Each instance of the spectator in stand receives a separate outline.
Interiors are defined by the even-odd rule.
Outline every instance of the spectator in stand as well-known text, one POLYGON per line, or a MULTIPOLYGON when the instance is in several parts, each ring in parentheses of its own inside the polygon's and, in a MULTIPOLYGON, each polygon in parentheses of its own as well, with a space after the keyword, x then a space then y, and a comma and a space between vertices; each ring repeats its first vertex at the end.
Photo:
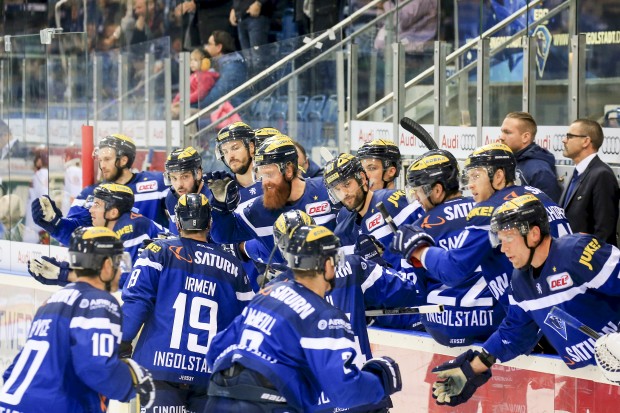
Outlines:
POLYGON ((537 131, 537 125, 533 117, 528 112, 511 112, 506 115, 501 127, 500 140, 512 150, 517 160, 517 173, 521 180, 521 185, 534 187, 540 189, 556 203, 560 198, 561 190, 557 178, 554 155, 534 142, 537 131))
POLYGON ((28 149, 23 144, 18 141, 18 139, 13 137, 10 130, 8 125, 4 121, 0 120, 0 160, 18 157, 20 158, 24 158, 28 156, 28 149))
POLYGON ((230 11, 230 21, 231 25, 237 27, 237 31, 241 49, 248 49, 268 43, 268 34, 272 15, 274 10, 272 0, 233 0, 233 6, 230 11))
MULTIPOLYGON (((206 52, 200 49, 194 49, 190 55, 190 68, 191 72, 190 79, 190 104, 195 105, 208 94, 213 87, 219 75, 215 70, 211 69, 211 63, 210 59, 206 57, 206 52)), ((177 120, 179 116, 180 98, 180 93, 173 98, 171 109, 173 118, 177 120)))
POLYGON ((132 32, 130 44, 136 44, 159 38, 164 36, 164 19, 162 5, 156 0, 134 0, 133 6, 134 8, 134 13, 135 25, 132 32))
POLYGON ((188 14, 195 13, 195 23, 198 29, 201 44, 207 44, 210 36, 216 31, 223 31, 232 34, 234 31, 229 22, 230 11, 233 3, 232 0, 190 0, 181 2, 175 9, 175 14, 177 17, 188 14))
POLYGON ((567 185, 559 203, 563 208, 574 232, 582 232, 594 235, 598 239, 614 246, 618 246, 616 230, 619 214, 620 191, 617 179, 612 169, 598 157, 598 151, 604 140, 603 130, 597 122, 586 119, 578 119, 571 124, 568 132, 562 141, 564 145, 563 155, 573 160, 576 165, 572 179, 567 185))
POLYGON ((299 142, 295 141, 294 140, 294 144, 297 150, 298 156, 298 164, 303 177, 306 178, 310 178, 319 177, 323 176, 323 168, 309 158, 305 149, 299 142))
MULTIPOLYGON (((433 61, 433 49, 438 30, 438 0, 417 0, 402 6, 398 12, 396 32, 397 38, 393 41, 400 41, 404 45, 406 64, 406 79, 409 80, 431 65, 433 61)), ((384 25, 377 34, 374 45, 376 49, 382 50, 386 48, 387 31, 384 25)), ((395 1, 384 1, 380 8, 387 13, 396 7, 395 1)))
MULTIPOLYGON (((219 73, 219 77, 206 97, 198 102, 197 108, 204 108, 211 104, 242 84, 247 80, 247 70, 246 63, 242 55, 235 51, 235 47, 234 40, 229 33, 222 31, 214 31, 209 39, 205 49, 212 59, 212 63, 215 70, 219 73)), ((234 106, 238 106, 249 98, 248 92, 240 92, 230 99, 230 103, 234 106)), ((203 126, 212 122, 207 118, 203 121, 207 123, 203 126)), ((201 121, 199 121, 199 127, 201 127, 201 121)))

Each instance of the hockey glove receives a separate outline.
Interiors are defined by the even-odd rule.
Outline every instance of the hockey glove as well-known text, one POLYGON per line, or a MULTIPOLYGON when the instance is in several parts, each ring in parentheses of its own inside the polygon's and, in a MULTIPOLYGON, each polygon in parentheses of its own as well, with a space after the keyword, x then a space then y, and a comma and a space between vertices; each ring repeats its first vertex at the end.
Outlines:
POLYGON ((435 244, 434 239, 420 228, 420 227, 412 225, 402 225, 394 235, 390 248, 394 253, 398 253, 403 255, 407 261, 415 265, 417 263, 413 261, 412 254, 419 248, 426 246, 434 246, 435 244))
POLYGON ((385 356, 370 359, 364 364, 361 370, 364 371, 369 372, 375 375, 379 378, 383 385, 386 395, 390 395, 401 390, 402 388, 402 380, 398 364, 390 357, 385 356))
POLYGON ((55 285, 64 286, 69 283, 68 278, 70 270, 68 261, 59 261, 51 257, 42 256, 39 258, 35 258, 28 261, 28 272, 34 279, 43 284, 48 285, 55 285))
POLYGON ((491 370, 489 369, 483 373, 477 374, 472 370, 470 363, 480 352, 471 350, 471 349, 455 358, 434 368, 432 372, 438 374, 438 378, 443 380, 433 383, 433 397, 438 405, 444 405, 455 406, 464 403, 470 399, 478 388, 487 382, 492 376, 491 370))
POLYGON ((141 366, 130 358, 121 358, 121 361, 125 362, 129 367, 132 379, 132 381, 136 391, 136 395, 140 397, 140 403, 143 408, 147 409, 151 407, 155 399, 155 394, 156 392, 154 383, 151 374, 148 370, 141 366))
POLYGON ((372 235, 362 234, 357 239, 354 248, 354 254, 360 256, 366 260, 374 262, 384 267, 389 267, 389 264, 384 260, 382 256, 385 250, 385 246, 372 235))
POLYGON ((34 222, 42 228, 49 232, 53 232, 63 216, 62 213, 56 205, 54 201, 48 196, 44 195, 33 201, 31 207, 34 222))
POLYGON ((204 175, 204 178, 207 182, 211 195, 209 200, 213 209, 220 212, 233 212, 240 202, 240 197, 238 185, 233 176, 223 171, 217 171, 215 172, 210 172, 204 175))

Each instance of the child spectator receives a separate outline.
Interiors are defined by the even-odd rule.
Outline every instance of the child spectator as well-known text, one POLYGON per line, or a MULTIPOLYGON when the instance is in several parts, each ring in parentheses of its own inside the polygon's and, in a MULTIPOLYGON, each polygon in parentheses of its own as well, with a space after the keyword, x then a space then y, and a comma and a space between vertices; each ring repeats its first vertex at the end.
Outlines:
MULTIPOLYGON (((211 64, 210 59, 206 57, 206 53, 201 49, 194 49, 190 55, 190 68, 191 72, 190 79, 190 104, 196 105, 201 100, 206 97, 209 92, 212 88, 219 76, 217 72, 211 68, 211 64)), ((172 102, 172 114, 174 118, 178 118, 179 114, 180 100, 180 94, 177 94, 172 102)))

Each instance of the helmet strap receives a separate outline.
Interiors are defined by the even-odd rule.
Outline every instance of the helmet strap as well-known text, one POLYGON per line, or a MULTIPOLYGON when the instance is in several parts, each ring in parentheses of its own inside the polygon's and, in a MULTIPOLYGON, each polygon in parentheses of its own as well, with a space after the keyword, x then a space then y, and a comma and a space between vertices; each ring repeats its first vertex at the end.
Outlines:
POLYGON ((535 251, 541 244, 543 239, 541 236, 541 240, 534 246, 530 247, 528 244, 527 235, 522 235, 523 238, 526 246, 530 251, 529 257, 527 263, 522 267, 518 269, 523 271, 528 270, 531 266, 532 261, 535 253, 535 251))

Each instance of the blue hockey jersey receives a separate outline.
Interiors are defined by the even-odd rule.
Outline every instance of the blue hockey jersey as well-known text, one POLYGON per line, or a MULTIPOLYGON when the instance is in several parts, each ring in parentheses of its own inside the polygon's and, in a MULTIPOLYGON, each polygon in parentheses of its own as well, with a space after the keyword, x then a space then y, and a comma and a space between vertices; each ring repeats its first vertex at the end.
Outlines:
POLYGON ((512 295, 508 315, 497 331, 482 345, 486 350, 502 361, 507 361, 529 350, 539 328, 557 351, 569 368, 573 369, 596 364, 594 356, 594 340, 583 333, 567 325, 564 320, 550 315, 551 307, 557 306, 601 334, 618 332, 620 321, 620 250, 614 246, 600 242, 591 235, 581 234, 573 234, 552 241, 548 257, 539 276, 535 278, 532 270, 526 271, 515 270, 512 277, 511 290, 512 295))
MULTIPOLYGON (((472 269, 473 273, 465 276, 466 282, 452 286, 446 285, 422 268, 417 268, 418 282, 424 286, 427 292, 427 303, 432 304, 444 304, 444 311, 440 313, 423 314, 421 318, 426 331, 440 344, 448 346, 463 346, 486 340, 499 326, 505 315, 504 309, 492 295, 479 268, 472 269)), ((459 197, 445 202, 435 207, 415 223, 433 237, 437 246, 447 251, 461 246, 467 233, 462 230, 467 226, 467 216, 474 206, 474 199, 467 197, 459 197)))
POLYGON ((532 187, 510 186, 496 192, 487 200, 476 204, 467 217, 467 225, 459 236, 458 246, 447 250, 437 246, 428 248, 422 258, 423 264, 433 278, 448 286, 457 286, 461 284, 471 282, 473 278, 477 277, 476 269, 480 266, 484 277, 494 298, 499 301, 504 307, 508 306, 508 297, 506 293, 510 280, 513 268, 511 263, 501 251, 499 247, 493 248, 490 243, 488 234, 491 216, 494 210, 506 201, 528 193, 534 194, 544 205, 549 217, 551 236, 558 237, 571 233, 570 226, 561 208, 539 190, 532 187))
POLYGON ((132 341, 144 323, 133 357, 140 364, 150 370, 156 380, 161 380, 207 386, 210 375, 204 357, 215 334, 227 327, 254 295, 244 270, 238 260, 215 245, 186 238, 157 240, 146 248, 135 263, 132 273, 122 291, 124 322, 123 341, 132 341))
POLYGON ((368 372, 361 372, 354 362, 357 353, 352 328, 345 314, 318 295, 295 281, 285 281, 271 284, 260 292, 226 330, 216 336, 207 355, 208 362, 215 372, 229 368, 235 362, 261 374, 269 380, 287 400, 287 404, 305 412, 315 412, 325 409, 319 403, 322 389, 333 405, 345 408, 378 403, 386 396, 379 378, 368 372))
MULTIPOLYGON (((165 199, 169 189, 165 185, 163 181, 163 176, 161 172, 151 172, 148 171, 135 173, 130 181, 124 185, 128 187, 133 191, 135 200, 134 207, 139 213, 165 227, 169 224, 165 211, 165 199)), ((63 217, 50 235, 64 245, 68 245, 73 231, 80 226, 92 226, 92 220, 89 211, 85 207, 86 200, 88 196, 92 195, 94 190, 99 184, 86 187, 82 191, 75 199, 66 217, 63 217)))
POLYGON ((355 242, 360 234, 371 234, 386 247, 384 252, 383 257, 393 268, 398 269, 410 267, 402 258, 400 254, 393 253, 389 248, 394 234, 376 206, 379 202, 383 202, 388 212, 393 219, 396 226, 412 223, 425 213, 418 201, 408 204, 404 191, 386 189, 373 192, 369 208, 366 214, 361 218, 357 212, 342 208, 339 212, 337 218, 337 225, 334 232, 340 239, 346 253, 352 253, 355 242))
POLYGON ((216 243, 235 243, 252 239, 257 239, 264 244, 267 250, 271 251, 274 245, 273 238, 273 224, 281 213, 294 209, 304 210, 307 214, 313 217, 317 225, 322 225, 333 231, 335 225, 335 219, 339 207, 331 203, 325 187, 321 178, 313 178, 305 180, 306 185, 303 195, 295 202, 286 204, 284 208, 277 210, 266 209, 263 204, 263 194, 257 197, 247 203, 242 211, 237 210, 233 213, 223 213, 213 210, 213 226, 211 230, 211 236, 216 243))
POLYGON ((128 402, 135 394, 129 367, 118 358, 118 348, 121 338, 121 311, 117 300, 109 293, 98 289, 84 282, 70 284, 53 294, 38 310, 31 325, 26 343, 4 375, 4 385, 0 393, 0 410, 7 412, 69 412, 73 413, 102 411, 102 403, 107 404, 105 397, 128 402))

